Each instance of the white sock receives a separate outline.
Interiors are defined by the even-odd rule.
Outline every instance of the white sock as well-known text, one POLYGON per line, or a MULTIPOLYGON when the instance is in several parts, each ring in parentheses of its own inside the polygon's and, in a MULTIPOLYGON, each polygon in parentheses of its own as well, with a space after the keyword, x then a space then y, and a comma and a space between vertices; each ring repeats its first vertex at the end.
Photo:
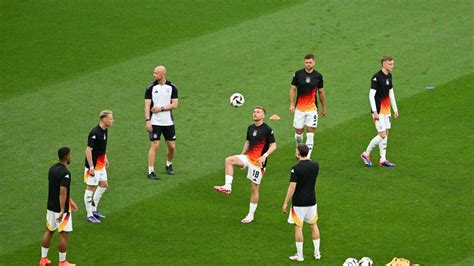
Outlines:
POLYGON ((299 258, 303 258, 303 242, 296 242, 297 254, 299 258))
POLYGON ((151 168, 149 165, 148 170, 149 175, 151 172, 154 172, 154 167, 152 166, 151 168))
POLYGON ((310 158, 311 156, 312 150, 313 152, 314 137, 314 133, 306 133, 306 144, 309 148, 308 156, 306 157, 310 158))
POLYGON ((99 202, 107 188, 103 188, 99 186, 98 186, 94 194, 93 199, 94 203, 93 210, 96 211, 97 211, 97 209, 99 202))
POLYGON ((227 189, 231 189, 233 178, 233 176, 229 175, 225 175, 225 183, 224 187, 229 188, 227 189))
POLYGON ((171 162, 167 160, 166 163, 167 168, 168 166, 172 165, 172 162, 171 162))
POLYGON ((59 252, 59 261, 62 262, 60 261, 65 261, 66 259, 66 252, 63 253, 59 252))
POLYGON ((92 216, 93 206, 92 207, 93 197, 93 191, 88 190, 86 189, 84 194, 84 198, 85 206, 87 213, 87 217, 88 217, 92 216))
POLYGON ((380 161, 385 161, 386 159, 386 153, 388 138, 388 136, 384 137, 379 144, 380 156, 380 161))
POLYGON ((368 157, 375 146, 379 145, 379 144, 382 139, 379 135, 376 135, 370 142, 366 149, 365 153, 368 157))
POLYGON ((41 247, 41 257, 43 257, 43 258, 48 256, 48 254, 49 248, 41 247))
POLYGON ((314 253, 315 255, 320 253, 320 239, 315 239, 313 240, 314 248, 314 253))
POLYGON ((250 216, 254 216, 255 210, 256 212, 257 204, 255 203, 250 203, 249 210, 249 214, 250 216))
POLYGON ((295 133, 295 140, 297 145, 301 143, 302 143, 303 137, 302 139, 302 135, 299 135, 295 133))

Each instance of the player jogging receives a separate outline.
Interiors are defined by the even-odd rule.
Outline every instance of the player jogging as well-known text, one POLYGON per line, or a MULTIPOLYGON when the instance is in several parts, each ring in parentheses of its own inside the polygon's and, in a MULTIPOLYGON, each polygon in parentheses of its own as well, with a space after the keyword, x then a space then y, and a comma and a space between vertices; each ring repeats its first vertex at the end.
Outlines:
POLYGON ((161 133, 166 141, 168 150, 167 155, 167 159, 165 169, 168 175, 174 175, 175 173, 173 169, 172 161, 174 157, 176 146, 175 147, 176 136, 174 123, 174 119, 172 114, 172 110, 178 108, 178 91, 176 85, 167 80, 166 79, 166 68, 161 65, 154 68, 154 75, 155 81, 147 87, 145 94, 145 106, 144 110, 146 123, 146 129, 149 133, 149 137, 151 144, 148 154, 148 178, 155 180, 161 179, 155 174, 154 165, 156 154, 159 148, 161 133))
POLYGON ((84 181, 87 185, 84 196, 84 199, 87 216, 86 220, 92 223, 100 223, 100 219, 106 218, 98 210, 98 206, 101 199, 108 186, 107 170, 109 163, 106 152, 108 137, 108 127, 113 126, 113 113, 109 110, 103 110, 99 116, 99 125, 93 128, 88 135, 88 143, 85 152, 86 156, 85 163, 84 181))
POLYGON ((382 56, 381 63, 382 67, 380 71, 374 74, 371 81, 371 88, 369 94, 369 98, 372 114, 378 134, 371 140, 365 151, 361 153, 361 158, 366 166, 371 167, 372 163, 370 159, 370 154, 374 147, 379 146, 380 155, 379 166, 394 167, 396 165, 386 160, 386 154, 388 138, 388 133, 391 126, 391 108, 393 109, 395 119, 399 116, 394 93, 391 73, 394 67, 394 59, 390 56, 382 56))
POLYGON ((259 198, 259 187, 265 172, 267 160, 267 157, 274 152, 276 148, 276 144, 273 131, 264 121, 264 119, 266 112, 264 108, 260 106, 254 107, 253 116, 254 124, 250 125, 247 130, 246 142, 245 143, 241 154, 228 157, 225 160, 225 185, 221 186, 214 186, 214 190, 229 195, 232 190, 233 172, 233 167, 237 166, 248 169, 247 178, 252 182, 251 187, 251 192, 249 212, 246 217, 241 220, 242 223, 246 224, 253 221, 259 198))
POLYGON ((307 156, 309 153, 309 147, 304 144, 298 144, 296 154, 299 161, 291 170, 290 184, 288 188, 287 194, 282 207, 282 212, 287 213, 289 199, 292 199, 292 205, 289 216, 288 222, 295 225, 295 239, 297 251, 297 254, 289 257, 290 260, 299 261, 304 261, 303 250, 303 222, 310 224, 312 234, 312 238, 314 246, 314 258, 318 260, 321 258, 320 249, 320 236, 319 229, 317 225, 318 216, 316 198, 315 186, 319 170, 319 166, 317 162, 311 161, 307 156))
POLYGON ((306 126, 306 144, 310 150, 308 156, 309 159, 313 150, 314 138, 314 133, 318 123, 318 112, 316 91, 318 93, 321 106, 320 117, 324 117, 327 113, 326 106, 326 99, 322 75, 314 69, 315 62, 315 58, 313 54, 307 54, 304 58, 304 62, 305 68, 296 71, 293 77, 290 88, 290 102, 289 109, 294 115, 295 140, 297 145, 302 143, 303 137, 304 126, 306 126), (296 95, 296 106, 295 103, 295 93, 296 95))
POLYGON ((71 175, 67 167, 70 163, 71 159, 71 150, 67 147, 63 147, 58 150, 59 162, 50 167, 48 176, 49 186, 47 210, 46 221, 47 229, 43 237, 41 252, 40 266, 48 265, 52 263, 48 258, 48 254, 49 248, 53 234, 57 230, 59 234, 58 244, 59 256, 59 266, 76 265, 69 263, 66 259, 68 233, 72 231, 72 219, 71 210, 77 211, 77 206, 70 196, 70 191, 71 175))

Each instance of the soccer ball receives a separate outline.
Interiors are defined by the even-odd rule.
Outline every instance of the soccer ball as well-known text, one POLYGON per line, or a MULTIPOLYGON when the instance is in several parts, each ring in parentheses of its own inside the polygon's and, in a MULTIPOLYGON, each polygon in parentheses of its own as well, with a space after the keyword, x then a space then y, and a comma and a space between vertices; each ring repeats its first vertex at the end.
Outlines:
POLYGON ((347 258, 343 264, 343 266, 359 266, 359 264, 357 260, 357 259, 350 257, 352 258, 347 258))
POLYGON ((371 258, 367 257, 364 257, 360 259, 359 262, 359 266, 372 266, 373 264, 373 262, 371 258))
POLYGON ((245 101, 244 96, 242 94, 238 93, 235 93, 231 95, 230 100, 230 104, 234 107, 239 107, 243 105, 245 101))

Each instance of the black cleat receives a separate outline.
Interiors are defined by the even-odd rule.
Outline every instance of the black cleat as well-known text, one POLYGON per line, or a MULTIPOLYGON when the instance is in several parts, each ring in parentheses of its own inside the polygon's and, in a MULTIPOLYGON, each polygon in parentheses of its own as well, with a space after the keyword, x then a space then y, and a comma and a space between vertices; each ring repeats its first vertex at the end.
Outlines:
POLYGON ((158 180, 161 178, 159 177, 153 172, 152 172, 148 174, 148 178, 154 180, 158 180))
POLYGON ((165 166, 166 171, 168 175, 173 175, 175 174, 173 169, 172 165, 168 165, 170 166, 165 166))

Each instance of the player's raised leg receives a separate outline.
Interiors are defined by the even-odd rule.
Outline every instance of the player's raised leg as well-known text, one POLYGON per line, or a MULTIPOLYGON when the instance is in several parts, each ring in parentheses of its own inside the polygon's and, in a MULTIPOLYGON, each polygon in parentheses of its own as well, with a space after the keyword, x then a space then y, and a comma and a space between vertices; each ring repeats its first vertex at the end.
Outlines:
POLYGON ((233 167, 235 166, 244 167, 244 162, 242 162, 238 155, 233 155, 235 156, 230 156, 225 159, 225 184, 222 186, 214 186, 214 190, 226 194, 231 194, 233 177, 234 172, 233 167))

